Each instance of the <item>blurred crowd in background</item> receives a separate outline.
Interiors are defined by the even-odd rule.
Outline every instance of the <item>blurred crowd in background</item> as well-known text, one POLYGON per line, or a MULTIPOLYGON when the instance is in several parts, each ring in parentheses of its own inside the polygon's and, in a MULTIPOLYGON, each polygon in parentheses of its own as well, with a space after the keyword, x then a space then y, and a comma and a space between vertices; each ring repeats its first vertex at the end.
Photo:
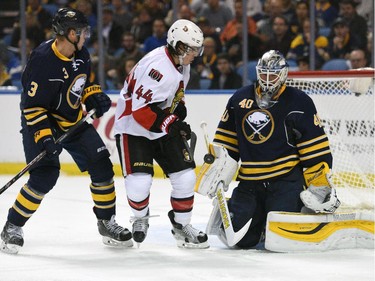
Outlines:
MULTIPOLYGON (((51 23, 54 14, 60 8, 69 6, 81 11, 87 16, 91 29, 91 36, 86 45, 90 52, 94 67, 90 78, 91 82, 98 82, 98 61, 99 47, 97 39, 102 36, 104 44, 104 61, 105 89, 112 90, 121 89, 126 75, 140 58, 155 48, 166 45, 166 33, 175 18, 192 20, 201 28, 204 34, 204 53, 193 62, 191 69, 191 79, 186 89, 236 89, 243 85, 243 67, 249 68, 248 81, 255 81, 255 66, 257 61, 264 52, 271 49, 278 49, 287 59, 291 70, 342 70, 366 67, 373 67, 374 2, 369 0, 315 0, 315 19, 310 19, 310 3, 306 0, 247 0, 246 10, 243 6, 243 2, 238 0, 182 0, 174 1, 177 7, 172 8, 172 0, 109 0, 105 1, 87 0, 27 0, 25 13, 26 25, 26 40, 22 43, 19 19, 11 28, 3 29, 0 39, 0 86, 14 86, 21 87, 20 80, 22 72, 22 65, 20 55, 21 44, 26 44, 27 55, 43 41, 53 38, 51 23), (310 43, 310 24, 315 25, 315 65, 309 65, 310 43), (248 60, 243 62, 243 28, 248 29, 248 60), (98 34, 97 2, 102 3, 102 34, 98 34), (243 11, 247 11, 247 23, 242 23, 243 11)), ((4 6, 7 0, 2 0, 4 6)))

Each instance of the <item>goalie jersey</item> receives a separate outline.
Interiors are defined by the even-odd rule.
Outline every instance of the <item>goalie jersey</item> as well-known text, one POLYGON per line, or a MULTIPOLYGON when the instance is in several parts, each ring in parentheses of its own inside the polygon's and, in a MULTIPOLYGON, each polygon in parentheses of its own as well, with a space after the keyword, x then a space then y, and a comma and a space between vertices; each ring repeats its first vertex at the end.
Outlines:
POLYGON ((56 127, 63 131, 67 130, 81 119, 83 115, 83 111, 81 103, 82 96, 90 73, 90 58, 87 50, 84 46, 81 51, 76 51, 72 58, 67 58, 58 51, 54 39, 43 43, 33 50, 30 57, 22 77, 22 81, 23 91, 21 95, 21 107, 22 113, 26 120, 28 126, 32 132, 47 128, 51 128, 51 122, 55 123, 56 127), (49 71, 47 73, 44 69, 48 63, 49 71))
POLYGON ((222 145, 227 149, 231 157, 238 161, 241 160, 241 165, 238 174, 238 181, 268 181, 286 176, 297 166, 310 167, 320 162, 325 162, 332 167, 332 158, 328 140, 320 121, 313 101, 307 94, 295 88, 283 86, 280 91, 277 101, 273 106, 267 109, 259 109, 255 99, 255 85, 249 85, 236 91, 228 102, 215 134, 214 143, 222 145))
POLYGON ((136 136, 142 136, 152 140, 159 138, 167 134, 158 129, 161 122, 168 114, 173 112, 178 103, 184 103, 185 100, 184 95, 185 89, 190 77, 190 65, 180 66, 176 66, 166 47, 162 46, 150 52, 137 64, 133 68, 125 80, 123 89, 121 91, 116 110, 114 134, 128 134, 136 136))

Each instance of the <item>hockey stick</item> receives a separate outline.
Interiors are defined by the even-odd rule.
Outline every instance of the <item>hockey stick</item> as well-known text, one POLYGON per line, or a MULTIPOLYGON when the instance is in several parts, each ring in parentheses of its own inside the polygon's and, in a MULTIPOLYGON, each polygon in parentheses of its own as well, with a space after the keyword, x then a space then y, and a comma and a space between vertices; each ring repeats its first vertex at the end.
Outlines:
MULTIPOLYGON (((227 242, 228 246, 232 247, 238 243, 244 236, 247 232, 253 219, 249 220, 241 229, 236 232, 234 231, 230 214, 225 195, 224 186, 224 182, 220 181, 217 186, 216 193, 216 197, 218 201, 218 204, 222 220, 227 242)), ((206 129, 207 123, 202 121, 201 125, 208 150, 208 155, 213 158, 211 164, 215 161, 215 155, 211 154, 208 134, 206 129)), ((206 163, 206 155, 204 160, 206 163)))
MULTIPOLYGON (((1 194, 5 191, 14 183, 28 171, 29 171, 31 167, 45 157, 46 153, 45 149, 44 151, 43 151, 39 154, 31 161, 15 176, 6 184, 0 189, 0 194, 1 194)), ((56 140, 56 144, 60 143, 69 136, 79 127, 84 123, 92 116, 94 115, 95 111, 95 109, 93 109, 88 112, 86 116, 85 116, 79 121, 70 129, 56 140)))

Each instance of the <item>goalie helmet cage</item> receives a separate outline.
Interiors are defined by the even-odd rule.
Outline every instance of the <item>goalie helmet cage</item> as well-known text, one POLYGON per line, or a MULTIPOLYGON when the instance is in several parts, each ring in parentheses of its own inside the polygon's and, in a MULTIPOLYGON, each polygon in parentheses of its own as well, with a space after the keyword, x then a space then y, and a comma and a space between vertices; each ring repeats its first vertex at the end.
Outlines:
POLYGON ((374 69, 368 70, 334 71, 317 71, 289 72, 287 85, 301 89, 313 99, 318 113, 330 142, 330 146, 333 157, 332 178, 337 190, 338 197, 342 203, 340 210, 360 209, 373 211, 374 207, 374 95, 374 69))

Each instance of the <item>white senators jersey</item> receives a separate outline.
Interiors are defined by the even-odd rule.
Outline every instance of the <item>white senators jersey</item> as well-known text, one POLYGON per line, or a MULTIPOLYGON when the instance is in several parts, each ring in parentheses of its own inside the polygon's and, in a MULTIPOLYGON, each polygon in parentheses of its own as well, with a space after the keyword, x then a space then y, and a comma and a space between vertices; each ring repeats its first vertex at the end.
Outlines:
POLYGON ((179 102, 184 102, 184 95, 185 89, 190 77, 190 65, 184 66, 176 66, 166 46, 163 46, 153 50, 141 59, 133 68, 126 78, 117 103, 114 130, 115 135, 120 134, 126 134, 145 137, 151 140, 157 139, 167 134, 159 128, 159 124, 172 113, 179 102))

